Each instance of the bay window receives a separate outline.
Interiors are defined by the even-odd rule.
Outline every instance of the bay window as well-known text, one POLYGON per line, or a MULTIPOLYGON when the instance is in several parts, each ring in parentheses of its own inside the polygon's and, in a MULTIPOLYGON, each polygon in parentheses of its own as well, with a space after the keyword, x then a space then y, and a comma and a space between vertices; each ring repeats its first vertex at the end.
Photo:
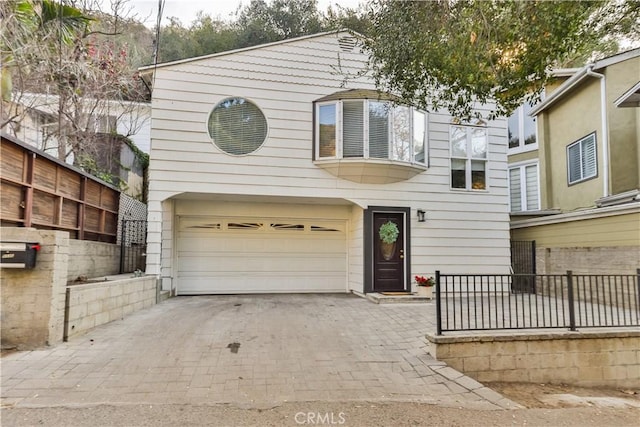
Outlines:
POLYGON ((319 127, 318 125, 319 157, 335 157, 336 153, 336 131, 337 127, 335 105, 324 105, 319 107, 318 112, 318 119, 319 127))
POLYGON ((315 155, 316 160, 335 159, 370 159, 389 160, 426 165, 427 114, 408 106, 395 105, 390 102, 365 99, 346 99, 316 104, 315 155))

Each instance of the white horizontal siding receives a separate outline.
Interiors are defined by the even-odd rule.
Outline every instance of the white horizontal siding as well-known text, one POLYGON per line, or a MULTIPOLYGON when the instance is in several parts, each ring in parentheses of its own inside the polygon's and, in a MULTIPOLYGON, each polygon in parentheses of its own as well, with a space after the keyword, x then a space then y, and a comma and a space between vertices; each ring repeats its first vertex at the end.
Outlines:
MULTIPOLYGON (((452 119, 445 112, 430 112, 428 127, 430 169, 407 181, 384 185, 362 184, 339 179, 312 163, 313 101, 323 96, 346 89, 374 88, 372 81, 363 78, 343 84, 343 77, 337 73, 338 46, 335 34, 304 40, 168 66, 157 69, 153 97, 152 149, 150 171, 151 187, 150 200, 160 201, 173 194, 186 193, 331 198, 350 200, 364 206, 396 206, 411 207, 413 217, 417 208, 427 210, 427 221, 421 224, 411 217, 412 249, 412 274, 433 272, 437 265, 452 271, 506 272, 509 264, 508 195, 506 126, 503 119, 488 124, 489 143, 488 190, 475 192, 450 190, 449 131, 452 119), (229 96, 247 97, 263 111, 268 123, 268 137, 261 148, 248 156, 230 156, 216 148, 207 132, 207 117, 216 103, 229 96)), ((361 285, 362 265, 362 212, 355 209, 349 222, 349 284, 355 289, 361 285)), ((350 74, 364 68, 365 55, 340 53, 342 64, 350 74)), ((487 112, 486 106, 479 106, 480 111, 487 112)))

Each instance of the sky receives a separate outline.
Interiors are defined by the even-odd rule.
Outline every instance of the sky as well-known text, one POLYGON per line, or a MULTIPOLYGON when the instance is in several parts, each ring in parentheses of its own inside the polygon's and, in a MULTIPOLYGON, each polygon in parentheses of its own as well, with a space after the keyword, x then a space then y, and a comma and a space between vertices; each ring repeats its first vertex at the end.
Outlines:
MULTIPOLYGON (((183 25, 188 26, 196 17, 197 12, 201 10, 206 14, 224 19, 230 19, 233 14, 240 5, 244 6, 249 4, 250 0, 166 0, 165 2, 162 25, 168 24, 168 17, 176 17, 181 21, 183 25)), ((146 27, 154 27, 156 23, 158 8, 158 0, 129 0, 129 6, 133 8, 131 15, 136 14, 139 20, 143 20, 146 27)), ((355 8, 363 0, 318 0, 318 9, 324 11, 329 6, 339 5, 345 7, 355 8)))

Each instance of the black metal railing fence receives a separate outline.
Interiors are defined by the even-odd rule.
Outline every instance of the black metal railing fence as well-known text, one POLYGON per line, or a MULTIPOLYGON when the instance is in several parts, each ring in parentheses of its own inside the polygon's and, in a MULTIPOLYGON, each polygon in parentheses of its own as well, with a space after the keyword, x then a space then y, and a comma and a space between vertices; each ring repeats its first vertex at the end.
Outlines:
POLYGON ((516 329, 565 328, 574 331, 578 328, 593 327, 617 327, 640 326, 640 268, 635 275, 577 275, 568 270, 566 274, 544 275, 526 274, 492 275, 446 275, 436 271, 436 291, 437 333, 453 331, 516 329), (528 292, 524 292, 522 283, 527 283, 528 292))

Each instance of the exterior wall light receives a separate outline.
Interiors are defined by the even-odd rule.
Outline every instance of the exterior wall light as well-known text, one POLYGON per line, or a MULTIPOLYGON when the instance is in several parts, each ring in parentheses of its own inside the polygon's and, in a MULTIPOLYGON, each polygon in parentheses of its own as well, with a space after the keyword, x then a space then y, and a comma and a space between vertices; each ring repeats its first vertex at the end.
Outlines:
POLYGON ((426 213, 424 210, 420 209, 417 210, 418 222, 425 222, 426 218, 426 216, 425 218, 426 213))

